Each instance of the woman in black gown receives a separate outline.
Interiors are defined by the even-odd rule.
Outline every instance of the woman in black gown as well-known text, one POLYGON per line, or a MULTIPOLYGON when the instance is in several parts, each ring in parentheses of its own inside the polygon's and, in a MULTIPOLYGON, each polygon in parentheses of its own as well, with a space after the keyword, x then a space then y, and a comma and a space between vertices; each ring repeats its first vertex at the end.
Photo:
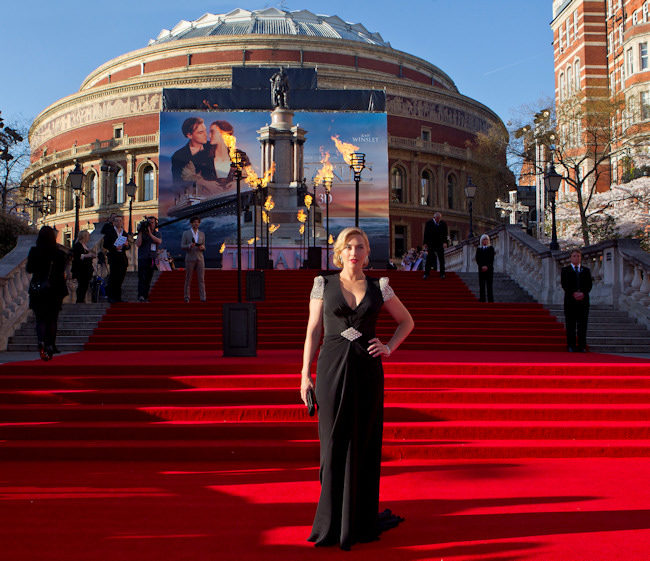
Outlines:
POLYGON ((342 549, 349 549, 353 543, 377 540, 381 531, 397 524, 401 520, 387 512, 378 517, 380 467, 383 424, 383 402, 384 384, 381 357, 390 355, 413 329, 413 321, 408 311, 394 294, 386 278, 379 279, 366 277, 362 270, 367 264, 370 251, 367 235, 358 228, 346 228, 339 235, 334 246, 333 264, 343 270, 337 275, 316 277, 310 299, 310 314, 305 342, 300 390, 303 402, 307 403, 307 393, 314 388, 310 373, 310 367, 324 329, 324 337, 317 364, 316 397, 319 419, 321 495, 309 540, 320 546, 339 544, 342 549), (391 339, 386 345, 375 336, 375 326, 382 304, 399 325, 391 339))

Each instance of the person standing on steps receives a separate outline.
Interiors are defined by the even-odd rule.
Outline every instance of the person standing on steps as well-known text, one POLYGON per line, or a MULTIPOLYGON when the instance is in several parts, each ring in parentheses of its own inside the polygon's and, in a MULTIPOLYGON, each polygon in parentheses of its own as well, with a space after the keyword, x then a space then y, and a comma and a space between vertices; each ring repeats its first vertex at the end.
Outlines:
POLYGON ((81 230, 78 235, 77 240, 73 246, 72 275, 77 280, 76 303, 85 303, 87 293, 90 281, 92 278, 94 269, 93 264, 93 260, 97 255, 88 249, 87 245, 90 238, 90 234, 88 230, 81 230))
POLYGON ((36 323, 36 331, 40 356, 42 360, 50 360, 55 353, 59 352, 56 346, 58 316, 61 309, 63 300, 68 294, 65 277, 65 269, 67 262, 67 255, 57 246, 56 237, 56 230, 49 226, 44 226, 40 229, 35 245, 29 252, 25 270, 33 275, 29 287, 29 306, 34 312, 36 323))
POLYGON ((190 298, 190 288, 192 276, 196 270, 199 290, 199 297, 201 301, 206 302, 206 295, 204 275, 205 266, 204 262, 205 240, 205 233, 199 230, 200 221, 200 217, 193 215, 190 219, 191 228, 183 232, 181 243, 181 248, 186 251, 185 264, 185 270, 184 301, 189 304, 190 298))
POLYGON ((491 245, 489 235, 483 234, 480 238, 479 245, 476 251, 475 260, 478 266, 478 271, 480 291, 480 301, 485 302, 487 297, 487 302, 494 302, 493 293, 493 278, 495 250, 491 245))
POLYGON ((578 249, 573 249, 570 255, 570 264, 561 269, 561 284, 564 291, 564 309, 567 339, 567 351, 572 352, 586 352, 586 338, 589 309, 589 294, 592 288, 592 278, 589 268, 582 266, 582 252, 578 249))
POLYGON ((127 253, 130 247, 128 236, 123 227, 123 216, 115 216, 113 220, 113 227, 106 229, 103 244, 108 253, 109 274, 107 292, 109 302, 122 302, 122 286, 128 266, 128 258, 127 253))
POLYGON ((423 244, 427 251, 427 257, 425 267, 424 279, 428 278, 432 267, 436 269, 436 260, 439 261, 440 278, 445 278, 445 258, 444 251, 448 246, 448 228, 446 222, 443 220, 440 212, 436 212, 432 220, 427 221, 425 225, 423 244))
POLYGON ((155 216, 149 216, 142 221, 138 227, 138 237, 136 243, 138 250, 138 302, 148 302, 150 286, 155 268, 155 260, 157 256, 158 247, 162 242, 161 236, 157 229, 157 220, 155 216))
POLYGON ((320 471, 321 493, 309 540, 317 546, 338 545, 346 551, 355 543, 377 540, 380 533, 397 525, 402 519, 387 510, 379 514, 379 488, 383 422, 384 383, 382 357, 389 357, 413 329, 413 318, 390 287, 388 278, 367 278, 363 269, 368 263, 370 248, 367 236, 360 228, 346 228, 339 235, 334 246, 333 264, 342 270, 338 275, 316 276, 310 297, 308 322, 304 347, 300 389, 301 400, 307 405, 315 388, 309 371, 324 330, 323 340, 318 358, 315 397, 318 407, 320 450, 320 471), (397 327, 391 339, 385 344, 375 335, 376 321, 383 306, 396 321, 397 327))

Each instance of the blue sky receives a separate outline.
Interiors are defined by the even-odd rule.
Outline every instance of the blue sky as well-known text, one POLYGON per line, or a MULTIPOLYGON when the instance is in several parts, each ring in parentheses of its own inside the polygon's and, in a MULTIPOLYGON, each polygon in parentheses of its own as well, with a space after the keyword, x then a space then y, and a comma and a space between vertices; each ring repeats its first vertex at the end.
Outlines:
POLYGON ((107 3, 96 0, 33 0, 18 2, 3 2, 0 13, 3 28, 0 37, 2 60, 0 82, 0 109, 6 122, 31 121, 38 113, 57 100, 76 91, 86 76, 103 63, 124 53, 144 47, 164 28, 171 29, 180 19, 193 20, 207 12, 225 13, 236 8, 255 9, 278 6, 290 10, 307 9, 316 13, 338 16, 347 21, 363 24, 369 31, 378 33, 395 48, 423 58, 439 67, 453 79, 461 93, 480 101, 498 114, 506 122, 523 104, 532 104, 553 94, 553 56, 551 44, 551 0, 411 0, 404 2, 385 0, 272 1, 252 0, 238 2, 195 0, 113 0, 107 3))

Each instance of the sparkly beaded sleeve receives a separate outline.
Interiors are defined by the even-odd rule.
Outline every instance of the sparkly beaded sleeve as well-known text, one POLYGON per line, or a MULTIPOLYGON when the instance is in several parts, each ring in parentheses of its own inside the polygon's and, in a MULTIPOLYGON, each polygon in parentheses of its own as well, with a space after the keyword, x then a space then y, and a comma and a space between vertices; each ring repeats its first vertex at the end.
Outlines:
POLYGON ((314 282, 312 290, 310 294, 310 299, 323 299, 324 287, 324 276, 318 276, 314 278, 314 282))
POLYGON ((385 301, 389 300, 395 296, 395 294, 392 288, 389 284, 389 277, 380 277, 379 283, 383 299, 385 301))

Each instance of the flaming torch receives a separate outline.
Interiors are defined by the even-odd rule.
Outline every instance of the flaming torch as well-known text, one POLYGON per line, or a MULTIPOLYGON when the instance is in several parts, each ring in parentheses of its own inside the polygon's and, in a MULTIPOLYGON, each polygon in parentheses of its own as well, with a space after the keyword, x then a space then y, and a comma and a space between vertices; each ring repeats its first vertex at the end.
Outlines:
MULTIPOLYGON (((255 240, 260 239, 256 237, 258 232, 257 221, 257 207, 259 203, 260 208, 262 208, 261 202, 266 193, 267 186, 273 177, 275 169, 275 162, 272 162, 270 168, 265 171, 262 177, 258 177, 252 166, 248 165, 246 168, 246 181, 250 186, 254 192, 253 197, 254 208, 253 211, 253 216, 255 240)), ((257 244, 254 240, 254 254, 255 268, 258 268, 257 257, 257 244)), ((260 219, 260 234, 261 236, 262 222, 260 219)))
POLYGON ((352 144, 341 141, 337 136, 332 136, 331 138, 334 142, 338 151, 341 153, 345 161, 353 171, 355 184, 355 226, 359 227, 359 185, 362 171, 365 167, 365 154, 358 152, 359 147, 352 144))

